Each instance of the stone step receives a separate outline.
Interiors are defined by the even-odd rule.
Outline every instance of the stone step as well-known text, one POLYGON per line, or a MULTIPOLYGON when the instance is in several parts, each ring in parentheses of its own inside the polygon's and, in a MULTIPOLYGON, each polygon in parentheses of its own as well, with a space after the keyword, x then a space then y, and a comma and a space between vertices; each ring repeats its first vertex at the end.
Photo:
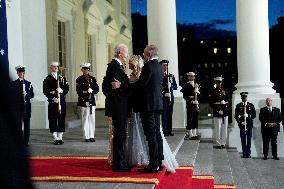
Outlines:
POLYGON ((195 140, 184 140, 181 146, 176 154, 176 159, 180 166, 192 166, 194 165, 194 161, 196 157, 197 152, 199 143, 199 141, 195 140))
POLYGON ((231 169, 234 182, 238 189, 246 189, 251 188, 249 189, 254 189, 254 187, 252 181, 249 176, 246 168, 243 162, 244 161, 249 160, 247 159, 242 159, 239 152, 238 152, 236 148, 229 148, 231 149, 227 149, 227 152, 231 169))
POLYGON ((198 149, 196 157, 194 161, 194 170, 193 174, 196 175, 213 175, 213 145, 212 141, 208 140, 205 140, 201 139, 199 143, 198 149))

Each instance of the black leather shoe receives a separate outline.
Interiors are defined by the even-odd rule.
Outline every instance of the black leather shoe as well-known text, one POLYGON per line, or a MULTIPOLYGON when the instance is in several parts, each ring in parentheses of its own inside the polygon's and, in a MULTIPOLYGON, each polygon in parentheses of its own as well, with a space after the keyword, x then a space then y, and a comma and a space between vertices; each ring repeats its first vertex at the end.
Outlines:
POLYGON ((164 166, 163 165, 159 165, 158 171, 162 171, 164 168, 164 166))
POLYGON ((84 139, 84 142, 90 142, 90 139, 84 139))
POLYGON ((168 134, 171 136, 174 136, 174 134, 172 133, 168 134))
POLYGON ((62 145, 64 142, 63 140, 58 140, 58 144, 62 145))
POLYGON ((225 145, 221 145, 221 148, 224 148, 222 149, 226 148, 225 145))
POLYGON ((54 143, 54 145, 59 145, 59 141, 57 140, 55 140, 54 143))
POLYGON ((169 134, 165 133, 167 134, 164 133, 164 136, 169 136, 169 134))
POLYGON ((251 155, 248 155, 245 157, 250 158, 251 158, 251 155))
POLYGON ((222 146, 218 146, 215 148, 219 149, 222 149, 222 146))
POLYGON ((279 158, 277 157, 273 157, 274 160, 279 160, 279 158))
POLYGON ((265 156, 264 155, 263 160, 267 160, 267 156, 265 156))
POLYGON ((95 142, 95 138, 90 138, 89 141, 91 142, 95 142))
POLYGON ((114 172, 130 172, 131 170, 131 168, 129 167, 113 167, 112 170, 114 172))
POLYGON ((158 167, 147 166, 143 169, 137 170, 141 173, 158 173, 158 171, 159 167, 158 167))

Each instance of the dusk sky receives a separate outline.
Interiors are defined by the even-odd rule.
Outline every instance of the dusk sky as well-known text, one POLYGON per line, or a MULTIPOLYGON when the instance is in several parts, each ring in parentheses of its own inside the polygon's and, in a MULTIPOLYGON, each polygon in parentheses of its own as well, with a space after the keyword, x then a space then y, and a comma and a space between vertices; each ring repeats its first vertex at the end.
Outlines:
MULTIPOLYGON (((192 24, 213 24, 217 29, 221 29, 235 31, 236 29, 236 0, 176 0, 176 5, 177 9, 176 13, 177 19, 177 23, 192 24)), ((269 4, 269 22, 270 26, 271 26, 277 23, 277 18, 280 16, 282 11, 282 16, 284 16, 284 0, 268 0, 269 4)), ((147 15, 146 14, 147 5, 146 4, 147 0, 131 0, 132 12, 137 12, 137 11, 143 15, 147 15)))

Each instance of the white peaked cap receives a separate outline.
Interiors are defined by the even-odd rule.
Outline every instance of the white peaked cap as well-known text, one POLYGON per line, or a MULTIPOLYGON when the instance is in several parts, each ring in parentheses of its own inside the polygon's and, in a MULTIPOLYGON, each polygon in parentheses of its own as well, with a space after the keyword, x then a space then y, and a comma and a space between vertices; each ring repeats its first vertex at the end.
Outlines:
POLYGON ((190 76, 194 76, 197 75, 193 72, 188 72, 187 75, 190 76))
POLYGON ((79 66, 82 68, 86 68, 85 67, 89 68, 91 65, 90 63, 83 63, 79 66))
POLYGON ((15 69, 16 71, 21 70, 25 70, 26 66, 22 65, 19 65, 15 67, 15 69))
POLYGON ((59 66, 59 62, 55 61, 52 61, 50 65, 51 66, 59 66))
POLYGON ((214 80, 217 81, 221 81, 225 78, 221 77, 215 77, 214 80))

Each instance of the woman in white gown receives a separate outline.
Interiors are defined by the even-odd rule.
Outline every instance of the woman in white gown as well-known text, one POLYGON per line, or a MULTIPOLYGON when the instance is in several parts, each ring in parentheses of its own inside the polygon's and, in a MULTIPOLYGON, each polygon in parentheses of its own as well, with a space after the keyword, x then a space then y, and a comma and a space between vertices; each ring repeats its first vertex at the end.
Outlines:
MULTIPOLYGON (((132 92, 130 99, 130 108, 132 112, 131 116, 128 122, 128 130, 127 147, 127 151, 126 155, 128 160, 128 165, 147 165, 149 162, 149 158, 148 147, 142 126, 140 117, 139 112, 139 105, 140 93, 135 88, 132 92)), ((175 169, 178 165, 174 155, 171 150, 166 140, 162 131, 161 126, 160 129, 163 141, 163 151, 164 157, 163 164, 169 172, 175 172, 175 169)), ((143 65, 143 61, 141 57, 142 56, 132 55, 129 60, 129 68, 133 71, 130 75, 130 82, 133 83, 137 81, 140 75, 143 65)))

